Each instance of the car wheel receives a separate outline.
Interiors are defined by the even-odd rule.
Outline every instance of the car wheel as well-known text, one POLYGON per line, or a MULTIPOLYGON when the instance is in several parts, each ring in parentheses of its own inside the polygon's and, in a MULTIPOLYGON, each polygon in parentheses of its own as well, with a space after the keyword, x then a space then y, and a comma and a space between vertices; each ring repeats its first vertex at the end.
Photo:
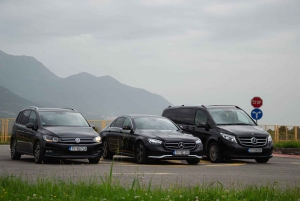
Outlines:
POLYGON ((105 139, 103 142, 102 153, 103 151, 103 158, 106 159, 111 159, 113 158, 113 154, 114 153, 110 152, 109 148, 109 144, 107 140, 105 139))
POLYGON ((15 139, 12 140, 11 149, 11 159, 15 160, 19 160, 21 158, 21 154, 18 153, 16 147, 17 142, 16 141, 15 139))
POLYGON ((195 165, 199 163, 200 161, 200 159, 187 159, 186 161, 188 164, 195 165))
POLYGON ((35 163, 40 164, 43 162, 44 156, 43 156, 44 154, 43 153, 44 151, 40 143, 41 142, 36 142, 35 146, 34 147, 34 159, 35 163))
POLYGON ((146 149, 143 143, 142 142, 138 142, 135 147, 135 154, 137 163, 142 164, 146 163, 147 162, 146 149))
POLYGON ((267 163, 269 160, 269 158, 257 158, 254 160, 258 163, 267 163))
POLYGON ((89 162, 89 163, 94 164, 95 164, 99 163, 100 159, 100 157, 98 158, 88 158, 89 162))
POLYGON ((222 155, 218 144, 214 142, 210 144, 209 147, 209 151, 208 156, 211 162, 213 163, 217 163, 222 162, 222 155))

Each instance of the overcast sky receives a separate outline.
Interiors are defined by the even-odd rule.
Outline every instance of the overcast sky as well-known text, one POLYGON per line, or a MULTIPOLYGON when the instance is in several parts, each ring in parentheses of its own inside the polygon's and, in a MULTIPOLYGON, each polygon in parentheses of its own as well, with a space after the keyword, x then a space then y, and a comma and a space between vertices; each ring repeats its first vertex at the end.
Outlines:
POLYGON ((87 72, 96 76, 110 75, 126 85, 144 89, 163 96, 173 104, 237 104, 249 113, 253 109, 249 101, 255 96, 260 96, 264 102, 261 108, 265 115, 258 123, 300 125, 300 0, 239 0, 235 1, 163 0, 136 1, 132 0, 80 0, 64 1, 60 0, 42 1, 8 1, 0 0, 0 49, 8 54, 33 56, 59 77, 65 77, 82 72, 87 72))

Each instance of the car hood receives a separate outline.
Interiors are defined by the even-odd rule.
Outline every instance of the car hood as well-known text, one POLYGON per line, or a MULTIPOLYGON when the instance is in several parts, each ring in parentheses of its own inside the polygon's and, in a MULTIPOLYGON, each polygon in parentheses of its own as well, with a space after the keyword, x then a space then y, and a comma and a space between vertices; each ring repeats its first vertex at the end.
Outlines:
POLYGON ((236 135, 240 137, 245 136, 250 136, 248 135, 255 136, 263 136, 267 137, 269 134, 262 128, 258 126, 242 125, 221 125, 223 126, 218 126, 219 130, 220 128, 220 132, 228 133, 229 132, 236 135))
POLYGON ((198 139, 192 135, 179 132, 181 131, 157 130, 137 130, 137 133, 144 136, 151 138, 159 139, 164 140, 181 140, 194 141, 198 139))
POLYGON ((44 127, 44 129, 46 132, 47 133, 51 132, 51 133, 55 134, 60 137, 63 138, 68 137, 66 138, 73 137, 82 137, 80 138, 87 137, 95 137, 99 135, 99 134, 94 131, 92 127, 67 127, 61 126, 57 127, 51 126, 47 126, 49 127, 44 127))

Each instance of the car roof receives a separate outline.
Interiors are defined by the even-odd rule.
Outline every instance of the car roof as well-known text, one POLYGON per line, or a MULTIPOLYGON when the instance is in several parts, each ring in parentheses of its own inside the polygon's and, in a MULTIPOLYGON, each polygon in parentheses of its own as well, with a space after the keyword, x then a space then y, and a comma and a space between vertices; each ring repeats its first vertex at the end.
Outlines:
POLYGON ((53 108, 43 107, 39 108, 35 106, 30 106, 25 108, 22 110, 30 109, 35 110, 39 112, 44 111, 64 111, 77 112, 75 109, 71 108, 53 108))
POLYGON ((165 109, 171 109, 186 108, 202 108, 206 109, 211 108, 236 108, 241 109, 241 108, 235 105, 180 105, 178 106, 170 106, 167 108, 165 109))
MULTIPOLYGON (((143 114, 129 114, 127 115, 123 115, 123 117, 138 118, 149 117, 164 118, 166 117, 164 117, 159 115, 155 115, 143 114)), ((121 115, 120 117, 122 117, 121 115)))

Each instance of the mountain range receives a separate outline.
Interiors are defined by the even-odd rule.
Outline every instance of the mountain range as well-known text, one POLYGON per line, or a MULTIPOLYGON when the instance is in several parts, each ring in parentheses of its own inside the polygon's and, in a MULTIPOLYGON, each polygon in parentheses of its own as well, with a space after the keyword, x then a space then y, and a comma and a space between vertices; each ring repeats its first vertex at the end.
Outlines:
POLYGON ((161 114, 163 109, 171 104, 171 103, 161 96, 147 91, 143 89, 131 87, 123 84, 110 76, 97 77, 87 73, 81 73, 64 78, 58 77, 48 69, 40 62, 33 57, 25 56, 19 56, 9 55, 0 50, 0 87, 0 110, 4 110, 7 113, 15 114, 20 108, 31 105, 46 107, 72 107, 79 111, 90 119, 100 118, 104 116, 116 116, 124 114, 161 114))

